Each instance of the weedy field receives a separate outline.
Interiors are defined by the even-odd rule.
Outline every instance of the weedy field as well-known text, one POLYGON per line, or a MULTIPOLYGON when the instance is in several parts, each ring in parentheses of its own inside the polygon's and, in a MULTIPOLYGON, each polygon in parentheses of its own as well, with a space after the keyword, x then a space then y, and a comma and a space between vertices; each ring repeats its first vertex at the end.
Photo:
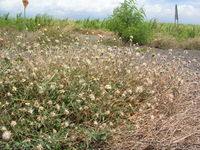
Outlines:
POLYGON ((107 31, 111 32, 115 32, 122 37, 122 40, 127 43, 130 39, 129 36, 134 36, 131 42, 140 44, 141 45, 149 45, 147 46, 163 49, 173 49, 177 48, 181 49, 192 50, 190 49, 199 50, 200 48, 199 42, 200 36, 200 25, 192 25, 180 24, 177 26, 173 24, 167 23, 158 23, 155 19, 148 22, 145 22, 136 26, 137 30, 131 29, 126 32, 127 27, 123 27, 118 29, 115 28, 115 22, 111 22, 114 20, 107 18, 109 19, 101 20, 97 19, 93 20, 89 19, 75 21, 66 19, 62 20, 56 20, 49 16, 45 15, 39 15, 34 18, 26 19, 22 18, 22 14, 18 14, 15 18, 9 18, 9 14, 4 15, 0 16, 0 27, 5 29, 6 28, 11 28, 18 31, 25 31, 34 32, 39 30, 45 28, 56 26, 63 28, 67 26, 72 28, 77 31, 80 31, 84 29, 92 30, 90 29, 107 31), (124 32, 122 33, 118 33, 118 30, 124 32))
MULTIPOLYGON (((199 89, 199 74, 186 67, 192 62, 181 57, 172 57, 173 51, 169 50, 165 55, 157 53, 150 48, 143 48, 136 46, 127 46, 113 33, 107 31, 93 30, 78 30, 70 27, 62 28, 59 26, 52 26, 50 27, 41 28, 34 32, 26 32, 26 35, 22 32, 9 28, 1 28, 1 34, 2 40, 0 60, 0 118, 1 134, 0 143, 1 149, 9 150, 14 149, 33 149, 37 150, 46 149, 129 149, 133 148, 138 149, 144 149, 152 146, 155 149, 164 148, 168 149, 174 146, 179 147, 189 146, 191 144, 199 144, 197 138, 199 124, 192 125, 190 121, 184 124, 177 119, 183 118, 178 116, 186 110, 190 113, 187 119, 191 119, 198 124, 197 109, 191 109, 194 105, 198 106, 197 102, 199 89), (176 129, 177 126, 186 124, 187 125, 176 129), (174 126, 169 126, 177 120, 178 120, 174 126), (156 134, 156 136, 149 136, 149 134, 156 134), (186 140, 191 137, 190 141, 186 140), (134 135, 139 133, 142 135, 134 135)), ((188 51, 182 51, 183 56, 187 56, 188 51)), ((191 60, 198 65, 200 64, 195 60, 191 60)))
POLYGON ((199 49, 199 37, 200 27, 193 25, 178 25, 157 23, 156 21, 144 22, 144 10, 136 8, 134 1, 125 1, 121 6, 115 9, 113 15, 105 20, 81 20, 77 21, 63 20, 57 20, 47 16, 40 15, 34 18, 23 19, 20 14, 15 18, 9 18, 9 13, 0 17, 0 145, 0 149, 5 150, 79 150, 89 149, 116 150, 132 150, 182 149, 187 150, 198 149, 200 145, 199 139, 200 133, 199 107, 200 89, 200 53, 190 49, 199 49), (189 49, 192 51, 182 50, 172 50, 171 48, 189 49), (153 47, 167 49, 162 51, 153 47))

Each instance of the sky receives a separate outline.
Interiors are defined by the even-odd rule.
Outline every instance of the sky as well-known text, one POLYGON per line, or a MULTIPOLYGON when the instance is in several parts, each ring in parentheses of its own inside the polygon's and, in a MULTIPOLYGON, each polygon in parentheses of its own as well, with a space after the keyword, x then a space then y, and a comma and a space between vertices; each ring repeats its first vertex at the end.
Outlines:
MULTIPOLYGON (((102 19, 107 17, 112 14, 114 8, 116 8, 124 0, 29 0, 29 4, 26 11, 28 17, 33 17, 38 14, 47 14, 60 19, 66 18, 73 19, 77 19, 92 18, 90 19, 98 18, 102 19)), ((144 7, 146 14, 146 20, 149 20, 153 18, 157 19, 157 21, 162 22, 174 22, 174 17, 175 9, 174 11, 175 4, 178 4, 180 23, 189 24, 200 24, 200 0, 137 0, 138 7, 144 7)), ((0 15, 4 14, 9 12, 12 17, 19 13, 23 12, 23 7, 22 0, 0 0, 0 15)))

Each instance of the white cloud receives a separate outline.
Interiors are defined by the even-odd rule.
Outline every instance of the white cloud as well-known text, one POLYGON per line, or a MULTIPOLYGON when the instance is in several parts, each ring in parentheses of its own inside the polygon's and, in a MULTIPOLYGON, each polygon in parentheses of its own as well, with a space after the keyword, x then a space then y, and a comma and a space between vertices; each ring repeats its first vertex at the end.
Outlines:
MULTIPOLYGON (((29 0, 29 5, 27 11, 27 12, 36 15, 34 14, 45 13, 50 14, 56 16, 62 15, 59 17, 64 17, 63 14, 67 14, 71 13, 76 12, 95 13, 102 13, 107 14, 111 13, 114 8, 118 6, 121 0, 74 0, 29 0)), ((13 1, 7 0, 0 0, 0 10, 4 12, 10 12, 13 14, 19 13, 21 11, 22 13, 23 9, 22 0, 11 0, 13 1)))
MULTIPOLYGON (((164 5, 158 4, 149 4, 144 6, 148 18, 155 18, 159 21, 164 22, 172 22, 174 21, 175 11, 174 4, 168 4, 164 5)), ((179 19, 180 23, 195 24, 200 24, 200 20, 197 19, 200 18, 200 7, 194 7, 199 5, 194 5, 190 4, 186 5, 187 4, 183 4, 178 6, 179 14, 179 19)))
MULTIPOLYGON (((105 17, 112 13, 113 9, 119 5, 123 0, 29 0, 29 5, 27 9, 27 14, 30 16, 34 16, 37 14, 41 14, 45 13, 51 15, 55 17, 64 18, 78 18, 97 17, 95 18, 101 17, 105 17)), ((148 19, 152 18, 156 18, 160 21, 165 22, 173 22, 174 16, 174 6, 177 2, 179 6, 180 22, 185 23, 193 23, 200 24, 200 20, 196 19, 200 17, 200 4, 199 0, 192 0, 194 1, 188 0, 138 0, 139 6, 144 6, 147 14, 148 19)), ((0 13, 10 12, 13 16, 23 11, 22 0, 0 0, 0 13)))

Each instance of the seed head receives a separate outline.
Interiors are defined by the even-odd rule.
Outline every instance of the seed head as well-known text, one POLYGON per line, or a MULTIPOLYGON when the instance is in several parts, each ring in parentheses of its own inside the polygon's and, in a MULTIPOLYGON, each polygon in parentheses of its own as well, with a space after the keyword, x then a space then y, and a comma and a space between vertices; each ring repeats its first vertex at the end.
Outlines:
POLYGON ((9 131, 4 131, 2 135, 2 139, 6 141, 9 141, 11 139, 12 133, 9 131))

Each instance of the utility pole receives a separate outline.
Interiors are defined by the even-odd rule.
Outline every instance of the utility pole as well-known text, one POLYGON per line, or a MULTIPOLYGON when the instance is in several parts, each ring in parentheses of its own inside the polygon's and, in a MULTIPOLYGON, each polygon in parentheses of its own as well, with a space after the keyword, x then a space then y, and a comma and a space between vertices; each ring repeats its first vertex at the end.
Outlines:
POLYGON ((179 21, 178 8, 177 3, 175 6, 175 25, 178 25, 179 21))

